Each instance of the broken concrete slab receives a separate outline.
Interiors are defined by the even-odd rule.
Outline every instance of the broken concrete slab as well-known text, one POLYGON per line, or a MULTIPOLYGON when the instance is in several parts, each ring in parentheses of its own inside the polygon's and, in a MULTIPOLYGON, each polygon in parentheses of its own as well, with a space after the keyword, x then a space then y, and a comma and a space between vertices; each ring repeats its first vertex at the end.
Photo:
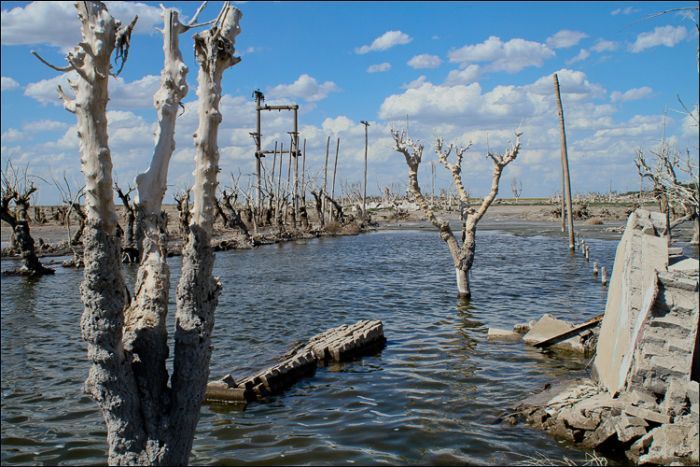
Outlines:
POLYGON ((500 341, 515 342, 520 341, 522 337, 521 334, 512 331, 495 328, 489 328, 487 335, 487 340, 492 341, 500 341))
POLYGON ((549 314, 544 314, 531 328, 528 333, 523 336, 523 341, 529 344, 535 344, 539 343, 564 332, 571 330, 573 326, 571 323, 558 319, 549 314))
POLYGON ((620 417, 616 417, 613 421, 617 435, 618 441, 625 443, 644 436, 647 432, 647 427, 648 425, 643 419, 623 413, 620 417))
POLYGON ((523 337, 523 341, 528 344, 538 346, 542 344, 550 345, 554 348, 564 350, 585 354, 590 353, 594 347, 595 339, 595 334, 588 329, 590 324, 581 326, 577 329, 572 323, 556 318, 549 314, 545 314, 531 326, 529 331, 523 337))
POLYGON ((630 405, 624 407, 623 410, 626 414, 656 423, 663 424, 671 422, 671 417, 653 410, 648 409, 637 406, 630 405))

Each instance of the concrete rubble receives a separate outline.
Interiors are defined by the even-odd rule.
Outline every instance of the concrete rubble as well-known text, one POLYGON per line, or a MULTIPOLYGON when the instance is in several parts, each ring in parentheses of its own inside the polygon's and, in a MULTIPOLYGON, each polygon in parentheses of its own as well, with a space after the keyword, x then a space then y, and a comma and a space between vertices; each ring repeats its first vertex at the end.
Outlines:
POLYGON ((606 453, 618 454, 637 464, 695 465, 699 463, 699 397, 700 361, 698 288, 699 284, 698 260, 680 256, 675 250, 669 254, 665 233, 665 220, 662 214, 638 210, 630 215, 623 237, 618 247, 604 316, 596 349, 592 379, 572 381, 554 386, 521 402, 512 418, 520 419, 557 437, 606 453))
POLYGON ((487 339, 491 341, 498 341, 523 342, 529 345, 538 346, 542 343, 552 341, 551 345, 546 345, 552 349, 583 354, 585 356, 592 355, 595 349, 599 329, 593 326, 583 329, 564 339, 552 340, 555 338, 570 331, 576 330, 577 326, 573 323, 559 319, 549 314, 545 314, 538 320, 533 320, 528 323, 522 323, 514 325, 512 330, 507 330, 489 327, 487 339))
POLYGON ((384 336, 382 322, 378 320, 362 320, 350 325, 343 325, 328 330, 313 337, 307 342, 296 346, 280 358, 277 364, 238 381, 230 374, 219 380, 209 382, 206 389, 205 402, 221 402, 239 404, 246 404, 253 401, 264 401, 269 396, 277 394, 290 387, 300 379, 315 374, 317 367, 333 362, 344 362, 361 355, 370 354, 382 348, 386 340, 384 336))

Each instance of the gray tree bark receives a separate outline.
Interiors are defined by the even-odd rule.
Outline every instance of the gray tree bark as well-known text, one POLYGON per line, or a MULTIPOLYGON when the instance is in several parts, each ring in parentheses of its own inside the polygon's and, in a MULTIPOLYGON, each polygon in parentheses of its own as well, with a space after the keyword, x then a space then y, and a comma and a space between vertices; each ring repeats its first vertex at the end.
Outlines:
POLYGON ((214 314, 221 285, 212 275, 214 259, 210 238, 215 216, 217 178, 219 154, 217 143, 217 133, 222 117, 219 111, 219 102, 221 98, 221 81, 224 70, 240 62, 240 58, 234 56, 235 37, 240 33, 239 21, 242 15, 238 10, 227 3, 221 11, 214 27, 195 36, 195 55, 200 68, 198 74, 199 126, 195 135, 195 183, 193 189, 193 214, 187 242, 183 250, 181 278, 177 288, 177 301, 174 366, 172 382, 172 409, 170 423, 177 431, 171 458, 176 461, 186 459, 190 453, 209 374, 209 365, 211 354, 211 334, 214 324, 214 314))
POLYGON ((194 25, 181 25, 174 10, 165 10, 166 26, 164 30, 166 62, 160 95, 156 95, 161 133, 169 133, 159 140, 167 149, 156 149, 148 176, 153 177, 139 188, 139 208, 144 216, 143 247, 134 300, 130 301, 120 266, 120 249, 112 187, 112 165, 108 143, 106 109, 108 98, 108 77, 111 73, 110 58, 114 50, 125 60, 135 19, 125 28, 113 18, 100 1, 76 2, 81 24, 82 41, 66 56, 70 66, 56 69, 62 71, 75 70, 81 79, 71 85, 77 97, 71 99, 59 89, 65 108, 77 115, 82 170, 86 178, 86 231, 84 240, 85 276, 80 290, 85 309, 80 323, 92 365, 85 386, 100 406, 107 427, 110 464, 145 465, 187 465, 207 379, 210 354, 210 338, 219 285, 211 276, 213 260, 209 239, 213 221, 212 199, 218 168, 216 129, 221 119, 218 109, 221 73, 240 59, 233 56, 235 38, 239 31, 240 12, 226 3, 211 30, 197 36, 197 57, 200 64, 200 136, 197 140, 195 202, 192 222, 188 228, 189 237, 183 256, 183 273, 178 289, 178 308, 176 319, 174 370, 170 386, 165 364, 168 354, 165 316, 167 312, 169 273, 166 262, 164 217, 160 215, 167 171, 167 160, 172 152, 172 132, 174 120, 171 91, 184 96, 183 82, 172 78, 171 71, 183 79, 186 66, 171 59, 178 56, 177 34, 194 25))

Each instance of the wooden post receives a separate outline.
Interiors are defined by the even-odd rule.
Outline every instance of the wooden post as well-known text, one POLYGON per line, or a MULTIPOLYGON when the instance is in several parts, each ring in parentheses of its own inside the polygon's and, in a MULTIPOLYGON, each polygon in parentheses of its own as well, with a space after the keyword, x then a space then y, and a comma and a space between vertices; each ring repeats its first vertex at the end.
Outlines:
POLYGON ((555 73, 553 78, 558 109, 558 113, 560 122, 561 140, 561 159, 565 189, 562 196, 566 195, 566 202, 569 238, 569 250, 575 250, 575 243, 573 223, 573 216, 571 194, 570 174, 569 170, 565 126, 563 109, 560 92, 560 88, 557 74, 555 73))
POLYGON ((293 155, 294 159, 294 194, 293 207, 295 215, 295 219, 299 219, 299 188, 298 165, 299 146, 298 133, 298 106, 295 106, 293 110, 294 114, 294 128, 293 133, 294 147, 294 151, 293 155))
MULTIPOLYGON (((327 191, 327 167, 328 163, 329 153, 330 142, 331 136, 329 135, 327 139, 326 151, 325 155, 324 168, 324 172, 323 191, 324 195, 327 191)), ((322 208, 325 215, 327 204, 324 197, 321 198, 322 208)))
POLYGON ((362 208, 363 214, 363 218, 366 214, 366 205, 367 183, 367 170, 368 148, 368 129, 369 123, 366 121, 360 121, 365 127, 365 143, 364 166, 364 183, 363 204, 362 208))
POLYGON ((336 177, 338 159, 339 153, 340 139, 338 136, 337 141, 336 152, 334 164, 334 168, 332 182, 332 187, 331 198, 335 199, 334 194, 334 192, 336 177))
POLYGON ((306 149, 305 151, 306 145, 306 137, 303 142, 302 161, 302 180, 301 184, 302 194, 301 200, 302 198, 302 205, 305 206, 305 163, 306 149))
POLYGON ((256 131, 255 135, 256 145, 256 165, 257 187, 257 204, 258 212, 262 212, 262 197, 261 174, 261 159, 262 155, 261 138, 261 104, 264 97, 262 93, 258 91, 255 92, 256 104, 256 131))
POLYGON ((566 231, 566 215, 567 209, 566 211, 565 197, 564 192, 565 194, 565 181, 564 168, 562 164, 562 176, 561 174, 562 187, 560 203, 561 221, 561 231, 562 233, 566 231))
POLYGON ((434 198, 435 184, 435 166, 434 161, 431 161, 431 183, 432 181, 431 188, 431 202, 434 206, 435 202, 434 198))
POLYGON ((607 275, 607 271, 605 266, 602 266, 601 269, 601 284, 604 286, 606 286, 608 281, 607 275))
POLYGON ((277 200, 276 205, 275 216, 276 218, 281 207, 281 195, 280 197, 281 189, 281 181, 283 164, 283 160, 284 146, 282 142, 280 145, 280 159, 278 179, 277 192, 277 200))

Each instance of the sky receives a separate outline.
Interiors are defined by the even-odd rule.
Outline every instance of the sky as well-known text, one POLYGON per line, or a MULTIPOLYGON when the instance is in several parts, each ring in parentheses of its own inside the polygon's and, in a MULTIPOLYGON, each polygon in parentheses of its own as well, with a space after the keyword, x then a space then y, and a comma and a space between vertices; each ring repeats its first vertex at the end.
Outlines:
MULTIPOLYGON (((322 184, 327 138, 331 137, 330 164, 335 156, 336 138, 340 138, 336 192, 360 191, 364 167, 364 120, 368 121, 368 194, 379 194, 386 186, 398 193, 405 193, 408 170, 403 156, 394 150, 390 128, 405 129, 426 146, 419 176, 424 193, 432 191, 431 164, 435 164, 435 191, 452 190, 450 174, 438 162, 433 147, 437 136, 453 144, 471 145, 463 160, 463 179, 472 196, 484 196, 491 183, 491 165, 487 152, 503 153, 512 142, 516 131, 522 132, 520 155, 503 172, 500 195, 509 198, 512 179, 521 181, 523 197, 549 197, 561 190, 560 133, 552 76, 558 74, 564 109, 573 193, 577 194, 638 191, 640 182, 634 163, 636 149, 652 152, 663 138, 698 160, 698 61, 697 2, 233 2, 243 13, 236 49, 243 61, 224 72, 219 137, 221 187, 230 187, 236 177, 244 190, 252 181, 255 165, 254 142, 249 133, 255 130, 254 89, 262 90, 268 104, 299 104, 300 141, 306 140, 307 168, 312 187, 322 184)), ((67 78, 42 64, 30 53, 33 49, 56 66, 65 64, 64 54, 80 41, 79 25, 72 2, 1 2, 1 165, 27 166, 38 189, 35 204, 55 204, 62 200, 52 180, 68 179, 74 189, 82 186, 75 116, 63 109, 55 88, 67 78)), ((160 2, 105 2, 113 16, 124 23, 139 15, 126 65, 118 78, 110 78, 109 139, 116 179, 123 188, 148 167, 153 152, 156 117, 152 97, 158 88, 163 60, 160 2)), ((188 70, 189 91, 176 127, 176 149, 170 167, 165 203, 173 203, 172 194, 192 184, 194 148, 192 136, 197 126, 197 68, 193 52, 192 30, 179 39, 188 70)), ((263 149, 273 149, 276 142, 288 147, 293 115, 288 112, 267 112, 262 115, 263 149)), ((199 2, 163 2, 165 6, 178 9, 186 20, 194 14, 199 2)), ((215 18, 222 2, 209 2, 199 21, 215 18)), ((269 156, 263 164, 272 169, 269 156)))

